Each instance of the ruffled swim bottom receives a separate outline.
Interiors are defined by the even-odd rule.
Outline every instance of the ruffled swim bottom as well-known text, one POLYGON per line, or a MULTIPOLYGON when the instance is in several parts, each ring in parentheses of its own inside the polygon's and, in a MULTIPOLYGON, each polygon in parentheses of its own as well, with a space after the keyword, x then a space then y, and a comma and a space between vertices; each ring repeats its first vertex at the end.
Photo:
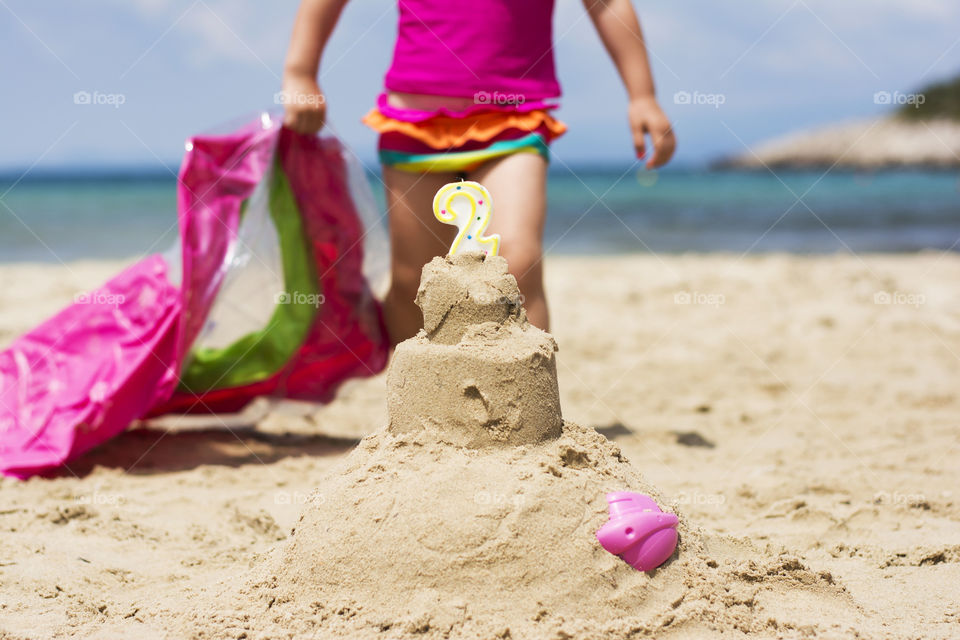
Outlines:
POLYGON ((551 116, 544 108, 524 112, 498 110, 469 113, 456 117, 441 114, 418 120, 406 120, 386 115, 376 107, 363 118, 364 123, 380 133, 378 148, 380 160, 383 165, 410 172, 465 172, 473 170, 488 160, 518 153, 537 153, 549 161, 549 144, 567 130, 565 125, 551 116))

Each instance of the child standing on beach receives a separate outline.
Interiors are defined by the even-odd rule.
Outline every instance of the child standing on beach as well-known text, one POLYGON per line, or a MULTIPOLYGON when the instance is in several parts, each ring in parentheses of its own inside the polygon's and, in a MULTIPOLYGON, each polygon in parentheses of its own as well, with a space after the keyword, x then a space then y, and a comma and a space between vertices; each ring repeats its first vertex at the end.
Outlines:
MULTIPOLYGON (((423 322, 414 301, 424 263, 448 251, 454 230, 433 218, 432 199, 442 185, 461 179, 479 182, 491 192, 497 209, 488 232, 500 234, 503 255, 519 285, 530 322, 548 330, 548 311, 543 289, 542 240, 546 214, 546 182, 550 143, 565 132, 566 126, 550 115, 561 93, 553 62, 552 17, 554 0, 399 0, 399 25, 393 60, 385 78, 385 91, 363 121, 379 133, 379 152, 387 198, 391 248, 391 287, 384 302, 386 321, 394 343, 416 334, 423 322)), ((628 118, 638 159, 646 158, 645 136, 649 136, 654 147, 646 168, 660 167, 670 159, 676 145, 670 122, 658 104, 641 29, 630 0, 582 0, 620 75, 629 96, 628 118)), ((284 122, 292 130, 309 134, 321 130, 325 117, 325 100, 317 82, 321 55, 347 0, 301 0, 284 69, 283 88, 288 97, 284 122)))

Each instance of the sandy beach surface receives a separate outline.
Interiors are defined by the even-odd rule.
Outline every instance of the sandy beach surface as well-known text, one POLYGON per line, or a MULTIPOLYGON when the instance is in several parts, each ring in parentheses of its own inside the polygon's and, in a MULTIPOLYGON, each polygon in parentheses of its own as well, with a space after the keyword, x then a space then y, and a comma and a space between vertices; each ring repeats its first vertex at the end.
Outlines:
MULTIPOLYGON (((547 265, 563 417, 610 438, 707 550, 731 559, 728 582, 701 576, 701 584, 671 583, 671 567, 643 579, 649 593, 677 593, 674 617, 658 615, 657 637, 698 638, 724 631, 731 637, 843 637, 946 638, 960 637, 960 255, 930 253, 906 256, 648 256, 550 259, 547 265), (685 592, 696 593, 696 606, 683 603, 685 592)), ((349 383, 334 404, 320 408, 299 403, 259 401, 238 416, 167 418, 137 427, 71 464, 58 478, 0 481, 0 638, 277 637, 279 627, 263 628, 252 610, 246 621, 229 597, 211 597, 246 579, 286 539, 304 511, 336 499, 338 469, 361 440, 386 424, 385 376, 349 383)), ((0 345, 10 340, 117 271, 120 263, 84 262, 61 265, 0 265, 0 345)), ((363 632, 370 637, 457 637, 457 624, 390 619, 363 632)), ((554 619, 545 638, 590 637, 590 631, 554 619)), ((507 628, 469 637, 537 637, 507 628)), ((351 612, 339 607, 322 615, 350 618, 351 612)), ((641 625, 621 635, 642 635, 649 630, 641 625)), ((321 611, 325 603, 297 603, 321 611)), ((496 493, 472 499, 498 501, 496 493)))

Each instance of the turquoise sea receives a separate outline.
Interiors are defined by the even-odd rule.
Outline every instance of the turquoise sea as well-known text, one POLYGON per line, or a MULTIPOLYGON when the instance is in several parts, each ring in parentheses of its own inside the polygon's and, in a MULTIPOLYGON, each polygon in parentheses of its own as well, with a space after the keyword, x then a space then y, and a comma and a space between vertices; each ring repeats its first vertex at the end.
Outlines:
MULTIPOLYGON (((834 252, 907 252, 928 249, 957 250, 960 246, 960 178, 956 172, 886 171, 873 173, 800 171, 766 172, 687 170, 676 169, 656 173, 586 167, 556 171, 551 175, 546 243, 549 253, 603 254, 621 252, 671 252, 700 251, 829 253, 834 252)), ((15 184, 16 176, 0 177, 0 261, 64 261, 85 258, 124 258, 166 249, 176 240, 175 179, 169 174, 131 172, 120 173, 30 174, 15 184)), ((373 189, 382 198, 379 180, 371 173, 373 189)))

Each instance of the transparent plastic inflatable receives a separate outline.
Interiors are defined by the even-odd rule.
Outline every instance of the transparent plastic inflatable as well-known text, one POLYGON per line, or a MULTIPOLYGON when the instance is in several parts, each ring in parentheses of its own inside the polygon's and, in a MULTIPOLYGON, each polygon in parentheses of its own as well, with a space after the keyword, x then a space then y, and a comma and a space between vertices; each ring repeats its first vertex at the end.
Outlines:
POLYGON ((300 135, 282 128, 271 114, 266 114, 228 133, 203 135, 189 139, 178 182, 179 245, 166 252, 145 258, 17 340, 0 357, 0 472, 21 478, 52 469, 123 431, 134 419, 172 412, 236 411, 260 394, 328 402, 345 379, 379 373, 386 364, 389 346, 374 288, 382 288, 388 262, 387 241, 363 168, 336 138, 300 135))

